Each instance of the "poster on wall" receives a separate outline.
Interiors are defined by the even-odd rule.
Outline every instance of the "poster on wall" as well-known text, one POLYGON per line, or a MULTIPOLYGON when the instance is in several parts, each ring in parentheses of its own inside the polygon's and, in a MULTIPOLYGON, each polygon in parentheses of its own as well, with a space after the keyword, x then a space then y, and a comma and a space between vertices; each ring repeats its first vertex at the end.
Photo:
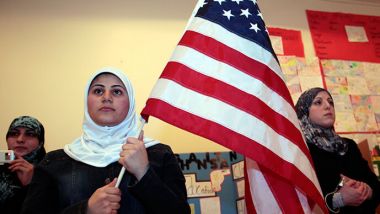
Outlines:
POLYGON ((244 185, 244 165, 243 156, 235 152, 207 152, 203 153, 189 153, 175 154, 186 179, 186 187, 188 196, 188 200, 192 214, 242 214, 246 213, 244 197, 245 186, 244 185))
POLYGON ((380 124, 379 108, 380 104, 380 95, 379 91, 380 81, 380 75, 377 74, 380 70, 380 63, 375 63, 341 60, 328 60, 326 59, 321 61, 322 68, 327 88, 334 98, 336 114, 336 121, 335 128, 337 132, 376 132, 380 130, 378 124, 380 124))
POLYGON ((313 87, 323 87, 323 85, 319 63, 318 58, 312 58, 306 59, 304 55, 304 50, 302 38, 301 31, 288 29, 269 27, 268 30, 271 40, 272 45, 277 56, 280 64, 284 79, 284 80, 291 95, 293 102, 296 103, 301 93, 306 90, 313 87))
POLYGON ((360 61, 380 63, 380 16, 375 16, 359 15, 351 14, 315 11, 307 10, 307 17, 312 38, 317 56, 321 59, 335 59, 360 61))
POLYGON ((301 36, 301 32, 296 30, 283 29, 281 28, 268 27, 268 30, 273 48, 277 56, 278 55, 284 55, 289 56, 304 57, 304 49, 301 36))

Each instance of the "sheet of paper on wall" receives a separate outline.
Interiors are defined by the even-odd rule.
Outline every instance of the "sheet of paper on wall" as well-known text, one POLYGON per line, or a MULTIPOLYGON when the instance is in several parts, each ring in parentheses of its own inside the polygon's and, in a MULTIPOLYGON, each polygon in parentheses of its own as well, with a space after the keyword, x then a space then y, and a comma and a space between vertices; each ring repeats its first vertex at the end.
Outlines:
POLYGON ((237 214, 245 214, 247 213, 245 203, 243 199, 239 199, 241 200, 237 200, 237 214))
POLYGON ((240 180, 236 182, 237 190, 239 199, 240 198, 241 198, 245 196, 245 184, 244 180, 240 180))
POLYGON ((298 75, 306 76, 310 75, 311 76, 321 76, 321 73, 319 63, 319 59, 316 57, 311 57, 313 58, 304 59, 304 62, 306 59, 306 64, 305 62, 303 67, 302 65, 298 71, 298 75))
POLYGON ((186 181, 186 185, 187 193, 189 198, 198 197, 206 197, 215 196, 216 194, 213 190, 211 181, 198 181, 196 177, 196 174, 184 174, 184 176, 186 181))
POLYGON ((380 95, 380 74, 379 76, 380 68, 380 64, 378 63, 363 63, 364 71, 365 75, 364 75, 367 82, 368 88, 370 90, 371 94, 376 94, 380 95))
POLYGON ((366 79, 362 77, 352 76, 348 76, 347 79, 348 89, 348 93, 351 95, 367 95, 371 94, 370 90, 368 88, 366 79))
POLYGON ((362 26, 353 26, 345 25, 345 28, 347 36, 349 42, 368 42, 368 38, 364 27, 362 26))
POLYGON ((319 87, 323 88, 322 78, 321 75, 299 75, 299 79, 302 91, 305 91, 311 88, 315 87, 319 87))
POLYGON ((334 101, 335 113, 336 111, 335 130, 338 132, 352 132, 357 130, 356 121, 354 116, 350 98, 349 95, 342 95, 332 94, 334 101))
POLYGON ((285 81, 288 88, 291 94, 292 94, 293 91, 293 93, 297 93, 301 92, 300 83, 298 75, 284 75, 285 81))
POLYGON ((348 85, 346 77, 327 76, 326 78, 325 76, 325 80, 328 91, 332 94, 348 94, 348 85))
POLYGON ((224 181, 224 177, 231 174, 230 169, 219 169, 217 170, 213 170, 210 174, 210 178, 212 189, 215 192, 220 192, 222 189, 222 185, 224 181))
POLYGON ((284 50, 283 46, 282 37, 280 36, 270 36, 271 43, 275 53, 278 54, 282 55, 284 54, 284 50))
POLYGON ((353 132, 357 131, 357 123, 353 114, 353 112, 349 113, 350 112, 336 112, 336 120, 334 125, 336 133, 337 132, 353 132))
POLYGON ((374 112, 375 116, 375 119, 379 128, 380 128, 380 96, 370 96, 371 104, 372 104, 372 108, 374 112))
POLYGON ((278 57, 283 74, 288 75, 297 75, 299 70, 300 70, 305 66, 305 62, 303 58, 301 58, 293 56, 278 56, 278 57))
POLYGON ((201 213, 204 214, 221 214, 221 208, 220 201, 219 197, 210 197, 208 198, 201 198, 200 201, 201 213))
POLYGON ((350 76, 364 76, 363 72, 364 68, 362 63, 360 62, 353 61, 339 60, 321 60, 322 67, 324 75, 327 76, 343 77, 350 76))
POLYGON ((332 94, 332 95, 334 102, 334 107, 336 112, 347 112, 352 114, 353 112, 352 104, 351 103, 351 99, 349 95, 343 94, 332 94))
POLYGON ((350 95, 352 96, 350 96, 354 114, 355 118, 357 122, 357 130, 360 131, 377 131, 378 129, 371 103, 370 96, 369 96, 350 95))
POLYGON ((301 93, 302 93, 301 88, 300 81, 298 75, 284 75, 285 79, 285 82, 292 98, 293 102, 296 102, 298 99, 301 93))

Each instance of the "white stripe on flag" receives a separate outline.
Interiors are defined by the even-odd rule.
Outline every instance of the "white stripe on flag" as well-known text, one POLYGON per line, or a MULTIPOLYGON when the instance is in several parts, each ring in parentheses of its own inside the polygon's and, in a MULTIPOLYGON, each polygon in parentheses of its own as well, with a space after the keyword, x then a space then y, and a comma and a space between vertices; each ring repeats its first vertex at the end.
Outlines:
POLYGON ((155 85, 155 90, 152 91, 150 98, 159 99, 175 107, 190 113, 214 122, 257 142, 272 151, 282 159, 294 165, 307 177, 312 181, 316 179, 315 175, 310 168, 313 168, 310 163, 308 158, 304 154, 297 146, 282 136, 277 134, 270 126, 253 116, 245 112, 219 100, 204 95, 188 89, 170 80, 166 79, 160 78, 155 85), (179 94, 182 96, 173 96, 173 94, 179 94), (236 118, 241 118, 240 120, 236 120, 236 118), (218 112, 214 110, 218 108, 218 112))
POLYGON ((299 125, 298 120, 292 106, 281 96, 280 96, 264 84, 259 80, 229 65, 209 57, 189 47, 178 45, 175 50, 176 53, 170 61, 178 62, 188 67, 197 72, 221 81, 256 97, 266 104, 272 109, 285 117, 296 127, 301 131, 299 125), (269 100, 272 102, 267 102, 269 100))
POLYGON ((245 160, 246 162, 247 172, 250 185, 249 187, 251 192, 255 209, 257 213, 262 213, 275 214, 282 213, 278 204, 272 193, 272 192, 267 183, 256 162, 250 159, 246 158, 245 160))
POLYGON ((307 214, 311 214, 312 212, 310 208, 310 205, 309 205, 307 197, 296 188, 296 190, 295 188, 297 194, 302 207, 304 212, 302 213, 307 214))
POLYGON ((199 33, 210 37, 215 39, 220 42, 240 52, 249 57, 266 65, 279 76, 283 79, 281 69, 277 61, 273 57, 271 53, 265 50, 260 46, 253 42, 241 37, 236 35, 237 34, 232 33, 219 25, 199 17, 194 17, 191 24, 189 25, 188 30, 194 31, 199 33))
MULTIPOLYGON (((275 214, 282 213, 280 208, 273 194, 256 161, 246 158, 245 160, 246 162, 247 172, 250 185, 250 191, 252 195, 254 205, 257 213, 267 213, 271 214, 271 213, 275 214)), ((308 203, 307 197, 300 192, 295 188, 300 204, 303 209, 303 213, 308 214, 312 213, 312 212, 308 203)))

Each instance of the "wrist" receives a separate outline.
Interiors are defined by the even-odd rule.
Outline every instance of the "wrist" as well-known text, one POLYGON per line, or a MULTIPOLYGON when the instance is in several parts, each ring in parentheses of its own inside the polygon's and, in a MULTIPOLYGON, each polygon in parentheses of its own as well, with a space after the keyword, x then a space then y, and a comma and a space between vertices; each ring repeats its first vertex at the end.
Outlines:
POLYGON ((342 194, 339 192, 337 192, 333 194, 332 202, 333 206, 333 208, 339 208, 344 206, 344 202, 342 194))
POLYGON ((135 174, 135 178, 136 177, 138 181, 140 181, 144 175, 145 175, 149 168, 149 164, 148 163, 145 167, 138 171, 139 172, 135 174))

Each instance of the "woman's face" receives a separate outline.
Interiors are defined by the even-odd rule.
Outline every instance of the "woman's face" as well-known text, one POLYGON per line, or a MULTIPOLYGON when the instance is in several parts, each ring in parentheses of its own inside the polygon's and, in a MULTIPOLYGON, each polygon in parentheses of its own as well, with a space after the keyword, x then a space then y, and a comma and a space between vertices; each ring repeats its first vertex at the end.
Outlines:
POLYGON ((333 127, 335 120, 335 112, 333 99, 330 96, 326 91, 322 91, 317 94, 317 95, 312 102, 312 103, 309 109, 309 117, 310 121, 316 124, 325 128, 329 128, 333 127))
POLYGON ((39 144, 38 136, 36 135, 34 131, 28 128, 20 127, 18 127, 9 132, 7 139, 6 139, 8 147, 9 150, 13 150, 16 156, 23 156, 28 154, 37 148, 39 144))
POLYGON ((115 126, 122 122, 126 117, 128 113, 129 109, 129 102, 128 93, 123 83, 119 78, 112 74, 102 74, 93 80, 89 89, 88 96, 87 100, 88 112, 92 120, 97 124, 101 126, 115 126))

